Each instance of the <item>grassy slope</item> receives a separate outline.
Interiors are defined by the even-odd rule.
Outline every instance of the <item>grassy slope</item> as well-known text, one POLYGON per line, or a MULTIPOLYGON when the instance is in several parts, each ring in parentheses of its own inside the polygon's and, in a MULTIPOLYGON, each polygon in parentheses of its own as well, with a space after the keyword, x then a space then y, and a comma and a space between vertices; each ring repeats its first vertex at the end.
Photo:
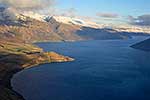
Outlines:
POLYGON ((23 98, 18 94, 12 90, 11 91, 10 80, 13 74, 25 68, 31 67, 37 65, 44 63, 58 62, 71 61, 74 59, 57 54, 54 52, 43 52, 43 50, 42 49, 30 44, 18 43, 11 42, 5 41, 0 41, 0 100, 23 100, 23 98))

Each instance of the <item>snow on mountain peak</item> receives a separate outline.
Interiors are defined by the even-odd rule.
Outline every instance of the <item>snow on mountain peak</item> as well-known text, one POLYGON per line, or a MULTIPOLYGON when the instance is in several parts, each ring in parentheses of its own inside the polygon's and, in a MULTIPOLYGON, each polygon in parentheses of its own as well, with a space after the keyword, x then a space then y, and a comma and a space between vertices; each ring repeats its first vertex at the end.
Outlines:
POLYGON ((66 24, 69 24, 82 26, 96 28, 100 28, 101 26, 95 23, 90 21, 86 21, 76 18, 67 17, 61 16, 53 16, 54 19, 58 22, 66 24))
POLYGON ((100 28, 103 26, 99 24, 94 23, 96 22, 89 21, 85 20, 87 21, 77 18, 68 17, 62 16, 52 16, 44 15, 32 12, 33 11, 28 11, 30 12, 25 12, 21 13, 25 16, 29 16, 27 17, 33 18, 40 21, 45 21, 45 18, 48 17, 52 17, 58 22, 66 24, 76 25, 88 27, 96 28, 100 28))
POLYGON ((40 14, 32 12, 33 11, 28 11, 30 12, 23 12, 24 17, 25 16, 29 16, 27 17, 33 18, 40 21, 44 21, 44 19, 45 15, 40 14))
POLYGON ((31 12, 24 12, 23 15, 33 18, 40 21, 44 21, 45 23, 45 18, 49 17, 50 19, 51 17, 54 18, 57 22, 61 23, 73 25, 77 25, 86 27, 97 28, 106 28, 110 27, 115 30, 119 32, 137 32, 150 33, 150 28, 144 27, 140 28, 142 27, 134 26, 132 24, 132 28, 131 25, 124 26, 124 25, 119 26, 115 26, 100 24, 98 24, 94 22, 88 20, 84 20, 77 18, 68 17, 62 16, 54 16, 42 15, 37 13, 31 12))

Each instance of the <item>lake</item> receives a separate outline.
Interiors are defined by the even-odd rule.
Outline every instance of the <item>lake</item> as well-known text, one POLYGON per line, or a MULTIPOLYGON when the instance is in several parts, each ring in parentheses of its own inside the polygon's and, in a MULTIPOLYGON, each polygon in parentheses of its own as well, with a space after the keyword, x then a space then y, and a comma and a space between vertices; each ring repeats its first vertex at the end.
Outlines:
POLYGON ((61 54, 69 56, 75 58, 76 60, 72 62, 60 63, 54 63, 41 65, 37 67, 26 69, 18 73, 13 77, 12 82, 13 89, 22 95, 27 100, 150 100, 150 52, 141 51, 128 47, 135 43, 141 41, 145 39, 145 37, 134 37, 136 38, 125 40, 99 40, 76 42, 50 43, 37 43, 38 46, 42 48, 46 51, 55 51, 61 54))

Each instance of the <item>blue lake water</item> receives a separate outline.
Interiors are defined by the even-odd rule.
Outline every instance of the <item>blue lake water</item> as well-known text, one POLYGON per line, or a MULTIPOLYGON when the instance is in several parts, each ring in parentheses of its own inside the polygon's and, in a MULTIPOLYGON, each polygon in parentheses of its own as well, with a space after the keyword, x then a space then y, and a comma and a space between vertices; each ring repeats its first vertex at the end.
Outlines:
POLYGON ((144 39, 144 37, 133 38, 135 39, 123 40, 102 40, 92 41, 76 42, 68 43, 70 42, 60 43, 38 43, 37 45, 41 47, 46 51, 55 51, 62 54, 75 58, 76 60, 72 62, 60 63, 45 64, 38 67, 23 70, 15 75, 12 80, 12 85, 15 90, 22 95, 23 95, 26 100, 150 100, 150 52, 146 52, 134 49, 129 47, 131 45, 144 39))

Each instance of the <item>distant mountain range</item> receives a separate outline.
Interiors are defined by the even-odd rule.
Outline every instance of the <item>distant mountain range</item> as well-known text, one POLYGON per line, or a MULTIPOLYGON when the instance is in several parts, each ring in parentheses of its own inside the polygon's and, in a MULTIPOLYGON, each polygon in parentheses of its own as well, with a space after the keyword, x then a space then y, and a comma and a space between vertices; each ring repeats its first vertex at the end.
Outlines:
POLYGON ((136 32, 125 31, 130 29, 125 28, 109 28, 105 26, 97 24, 93 22, 88 21, 84 21, 80 19, 73 18, 60 16, 52 16, 42 15, 30 12, 21 14, 17 11, 11 8, 0 8, 0 39, 10 40, 15 41, 32 42, 51 41, 71 41, 90 40, 95 40, 114 39, 124 39, 129 38, 133 35, 149 35, 148 32, 134 31, 136 32))
MULTIPOLYGON (((146 26, 141 26, 143 27, 132 25, 121 25, 115 26, 104 24, 98 24, 94 22, 90 21, 90 18, 88 21, 87 19, 83 20, 78 18, 69 17, 61 16, 53 16, 54 19, 58 22, 67 24, 78 25, 86 27, 97 28, 110 28, 115 30, 119 32, 129 32, 142 33, 146 33, 150 34, 150 27, 146 26)), ((45 21, 46 20, 42 20, 46 18, 46 19, 52 17, 52 16, 45 15, 41 15, 37 13, 29 12, 25 12, 27 13, 23 13, 23 14, 32 18, 34 18, 41 21, 45 21)))

